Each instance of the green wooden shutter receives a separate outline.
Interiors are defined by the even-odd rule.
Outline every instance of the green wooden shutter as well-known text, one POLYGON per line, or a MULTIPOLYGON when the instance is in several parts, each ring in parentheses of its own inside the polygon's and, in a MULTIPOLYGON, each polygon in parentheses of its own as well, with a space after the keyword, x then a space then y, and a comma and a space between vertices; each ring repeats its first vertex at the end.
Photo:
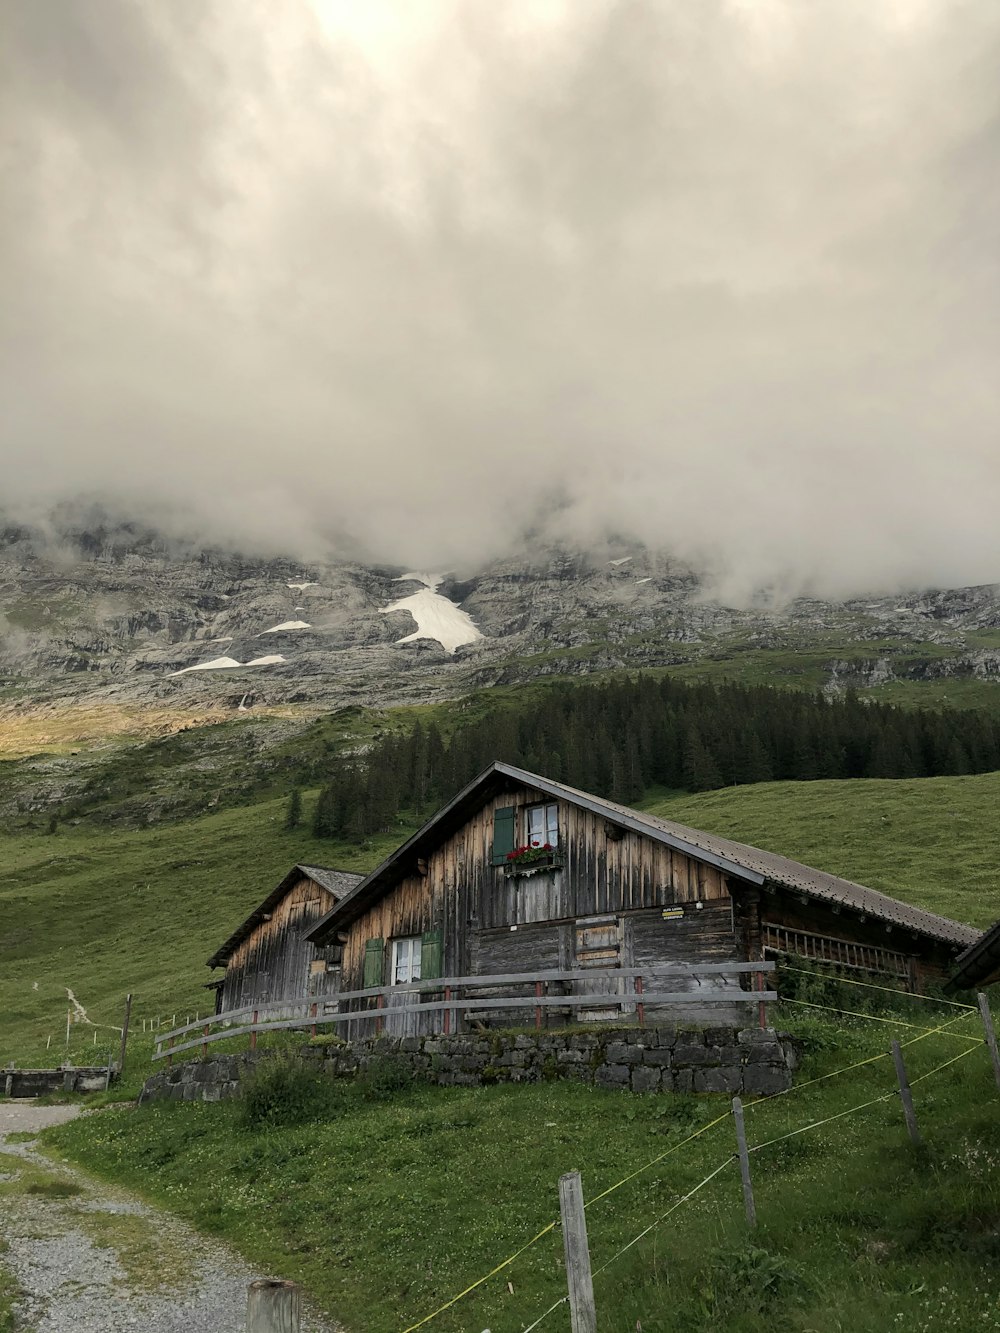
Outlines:
POLYGON ((492 865, 502 865, 508 853, 515 849, 515 816, 516 812, 514 807, 497 808, 494 814, 494 828, 492 858, 492 865))
POLYGON ((421 979, 434 979, 443 976, 443 941, 441 929, 424 932, 421 941, 421 979))
POLYGON ((383 962, 384 942, 382 938, 375 938, 367 941, 365 948, 363 983, 363 989, 383 986, 383 962))

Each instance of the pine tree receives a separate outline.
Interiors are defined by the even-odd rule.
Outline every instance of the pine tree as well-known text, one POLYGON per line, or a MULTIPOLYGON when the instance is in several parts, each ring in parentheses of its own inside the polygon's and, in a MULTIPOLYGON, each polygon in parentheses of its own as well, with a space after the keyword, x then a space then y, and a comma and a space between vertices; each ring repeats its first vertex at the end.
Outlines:
POLYGON ((292 830, 298 827, 302 821, 302 797, 300 788, 296 787, 291 792, 285 813, 284 826, 285 830, 292 830))

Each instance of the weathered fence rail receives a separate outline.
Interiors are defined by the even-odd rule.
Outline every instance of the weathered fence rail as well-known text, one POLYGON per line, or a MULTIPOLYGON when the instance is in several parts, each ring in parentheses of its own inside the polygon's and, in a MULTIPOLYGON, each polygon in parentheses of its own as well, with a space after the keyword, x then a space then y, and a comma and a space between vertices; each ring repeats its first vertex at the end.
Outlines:
POLYGON ((612 1009, 636 1014, 639 1025, 644 1026, 646 1006, 756 1004, 761 1028, 766 1026, 766 1004, 778 1000, 777 992, 764 989, 764 976, 776 969, 773 960, 750 963, 724 963, 690 966, 666 965, 649 968, 584 969, 437 978, 411 983, 361 989, 316 999, 298 996, 228 1011, 158 1034, 153 1060, 170 1059, 177 1054, 220 1041, 248 1035, 253 1048, 259 1033, 293 1029, 310 1029, 373 1021, 378 1032, 385 1021, 416 1014, 442 1014, 442 1033, 458 1031, 460 1015, 508 1009, 534 1009, 535 1026, 540 1028, 545 1009, 612 1009), (600 983, 602 989, 553 994, 548 987, 570 982, 600 983), (695 984, 685 990, 651 989, 673 978, 695 984), (755 977, 755 989, 745 990, 725 981, 744 975, 755 977), (531 987, 527 995, 500 995, 487 993, 516 986, 531 987), (619 992, 603 989, 609 982, 622 983, 619 992), (704 985, 701 978, 715 979, 723 984, 704 985), (413 1002, 399 1003, 406 996, 415 996, 413 1002), (423 1000, 425 993, 437 998, 423 1000))

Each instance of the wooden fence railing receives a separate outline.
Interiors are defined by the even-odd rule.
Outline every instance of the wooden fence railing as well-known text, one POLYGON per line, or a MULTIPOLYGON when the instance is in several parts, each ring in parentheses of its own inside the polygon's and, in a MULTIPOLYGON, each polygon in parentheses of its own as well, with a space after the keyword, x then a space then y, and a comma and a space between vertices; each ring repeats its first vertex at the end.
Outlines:
POLYGON ((439 978, 404 984, 363 989, 317 998, 299 996, 232 1010, 158 1034, 154 1062, 201 1046, 204 1055, 212 1043, 246 1035, 253 1050, 260 1032, 308 1028, 315 1036, 317 1028, 368 1021, 380 1032, 386 1021, 413 1014, 442 1014, 440 1033, 457 1032, 460 1014, 511 1009, 534 1009, 535 1026, 540 1028, 545 1009, 613 1009, 636 1014, 639 1025, 644 1026, 646 1006, 720 1005, 737 1003, 757 1005, 759 1026, 766 1027, 766 1004, 778 999, 777 991, 765 990, 764 975, 776 969, 773 960, 748 963, 723 963, 688 966, 668 965, 646 968, 587 969, 439 978), (584 981, 603 988, 554 994, 549 987, 584 981), (532 988, 528 995, 486 995, 482 992, 520 986, 532 988), (726 981, 748 973, 754 977, 754 989, 744 990, 726 981), (686 990, 657 989, 672 978, 694 984, 686 990), (610 982, 622 983, 617 992, 602 989, 610 982), (398 1003, 402 996, 415 995, 413 1003, 398 1003), (705 985, 702 979, 714 979, 716 984, 705 985), (295 1015, 269 1018, 267 1014, 295 1015), (428 992, 437 998, 422 1000, 428 992))

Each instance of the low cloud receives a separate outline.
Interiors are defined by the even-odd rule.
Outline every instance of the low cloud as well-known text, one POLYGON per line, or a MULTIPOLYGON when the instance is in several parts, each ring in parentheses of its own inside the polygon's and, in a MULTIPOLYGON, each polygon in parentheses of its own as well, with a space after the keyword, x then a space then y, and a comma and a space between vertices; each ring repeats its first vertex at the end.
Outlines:
POLYGON ((69 7, 8 0, 4 11, 3 148, 2 504, 20 512, 77 497, 100 499, 193 538, 315 558, 331 551, 461 570, 516 548, 527 531, 581 543, 632 537, 709 569, 732 600, 759 588, 826 593, 1000 580, 997 182, 1000 178, 1000 10, 992 0, 898 2, 765 0, 575 0, 485 5, 209 0, 194 7, 133 0, 69 7))

